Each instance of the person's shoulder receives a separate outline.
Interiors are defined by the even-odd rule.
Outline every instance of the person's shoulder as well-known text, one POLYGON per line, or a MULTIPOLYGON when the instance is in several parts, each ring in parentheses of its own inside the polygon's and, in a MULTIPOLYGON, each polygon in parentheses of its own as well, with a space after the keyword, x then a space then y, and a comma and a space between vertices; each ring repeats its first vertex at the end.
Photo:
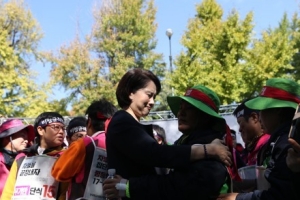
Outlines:
POLYGON ((256 145, 256 149, 258 150, 268 143, 270 136, 269 134, 263 134, 259 139, 256 145))
POLYGON ((47 152, 44 152, 44 156, 45 155, 53 157, 59 157, 69 148, 63 147, 58 148, 60 149, 54 149, 47 152))
POLYGON ((100 133, 93 137, 91 137, 95 140, 100 140, 105 139, 106 134, 103 130, 103 132, 100 132, 100 133))
POLYGON ((271 143, 270 145, 272 146, 272 153, 276 160, 277 159, 281 158, 279 159, 285 160, 286 158, 287 152, 290 147, 291 149, 291 146, 288 141, 288 135, 286 134, 287 135, 282 135, 278 137, 276 141, 271 143))
POLYGON ((119 110, 121 111, 117 111, 112 118, 110 122, 109 126, 111 125, 116 127, 120 127, 121 129, 121 125, 124 124, 136 124, 137 122, 130 114, 123 110, 119 110))
POLYGON ((270 135, 268 134, 263 134, 259 140, 260 142, 264 143, 268 142, 269 138, 270 140, 270 135))
POLYGON ((83 145, 86 146, 92 142, 93 138, 91 136, 87 136, 85 137, 80 139, 75 142, 77 142, 77 146, 81 145, 81 143, 85 144, 83 145))
POLYGON ((121 110, 117 111, 113 116, 112 119, 126 118, 130 118, 129 117, 130 114, 123 110, 121 110))
POLYGON ((23 152, 19 152, 21 153, 18 153, 15 159, 16 160, 18 160, 25 157, 26 155, 27 154, 23 152))
POLYGON ((288 141, 288 134, 286 134, 279 136, 277 139, 277 141, 275 141, 275 145, 278 147, 285 148, 288 146, 289 147, 291 146, 288 141))

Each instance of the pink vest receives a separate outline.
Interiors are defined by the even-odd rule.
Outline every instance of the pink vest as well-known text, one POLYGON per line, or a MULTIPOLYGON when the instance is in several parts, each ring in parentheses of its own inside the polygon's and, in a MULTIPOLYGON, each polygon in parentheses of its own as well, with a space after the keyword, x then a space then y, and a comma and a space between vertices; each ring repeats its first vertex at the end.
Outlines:
POLYGON ((6 166, 5 163, 4 157, 2 153, 0 151, 0 197, 1 195, 6 182, 7 178, 9 174, 9 171, 6 166))
POLYGON ((247 166, 248 165, 256 165, 257 161, 257 155, 259 151, 262 147, 263 145, 267 143, 270 137, 270 135, 269 134, 265 134, 260 137, 253 151, 249 153, 247 158, 248 160, 247 166))
MULTIPOLYGON (((68 193, 68 199, 76 199, 80 197, 83 197, 87 182, 91 166, 95 148, 90 137, 83 138, 86 153, 85 160, 85 164, 81 170, 72 180, 69 186, 68 193)), ((92 137, 95 142, 96 146, 102 148, 106 149, 106 145, 105 141, 106 137, 105 136, 105 132, 96 132, 92 137)))

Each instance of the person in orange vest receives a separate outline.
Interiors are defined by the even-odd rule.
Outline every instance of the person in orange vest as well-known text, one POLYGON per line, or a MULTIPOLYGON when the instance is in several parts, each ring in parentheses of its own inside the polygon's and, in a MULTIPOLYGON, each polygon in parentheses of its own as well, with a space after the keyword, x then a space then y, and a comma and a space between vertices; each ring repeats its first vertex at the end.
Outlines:
POLYGON ((105 141, 106 136, 105 134, 106 128, 111 118, 117 110, 115 106, 104 98, 96 101, 93 101, 86 111, 87 121, 86 125, 87 129, 87 137, 81 138, 73 142, 60 158, 54 164, 51 174, 58 181, 70 183, 68 190, 68 199, 76 199, 81 198, 88 199, 92 199, 92 196, 100 198, 102 194, 101 190, 101 186, 103 179, 107 178, 106 148, 105 141))

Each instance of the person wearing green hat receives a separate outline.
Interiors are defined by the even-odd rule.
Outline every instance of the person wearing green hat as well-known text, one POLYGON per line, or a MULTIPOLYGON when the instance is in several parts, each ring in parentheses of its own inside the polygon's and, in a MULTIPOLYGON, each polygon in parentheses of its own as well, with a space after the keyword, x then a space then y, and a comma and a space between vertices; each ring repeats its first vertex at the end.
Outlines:
MULTIPOLYGON (((202 85, 197 85, 192 88, 187 90, 184 96, 168 96, 167 100, 173 114, 178 117, 178 129, 184 134, 175 142, 174 146, 182 146, 198 144, 203 144, 205 151, 205 159, 192 162, 188 168, 179 167, 172 169, 168 175, 151 175, 136 177, 131 177, 126 180, 128 186, 126 190, 126 197, 134 200, 143 199, 169 200, 190 199, 211 199, 215 198, 222 192, 228 192, 228 186, 225 182, 230 180, 227 170, 224 164, 208 156, 206 150, 206 145, 217 139, 221 139, 227 129, 226 121, 218 113, 220 105, 220 101, 217 95, 210 89, 202 85)), ((124 179, 117 174, 114 179, 109 179, 105 180, 103 189, 109 198, 118 198, 119 194, 117 185, 124 179)))
POLYGON ((258 165, 264 165, 266 168, 264 175, 269 184, 268 188, 261 189, 246 193, 233 193, 219 196, 219 199, 228 200, 236 199, 236 200, 283 199, 290 199, 288 200, 298 199, 294 194, 292 188, 292 183, 290 177, 292 173, 288 167, 287 168, 286 160, 288 149, 291 147, 288 141, 288 136, 296 108, 300 102, 300 85, 292 80, 280 78, 273 78, 268 80, 263 88, 258 97, 246 102, 246 106, 251 109, 260 110, 260 119, 263 127, 266 132, 270 133, 270 138, 268 141, 265 149, 260 151, 257 161, 258 165))

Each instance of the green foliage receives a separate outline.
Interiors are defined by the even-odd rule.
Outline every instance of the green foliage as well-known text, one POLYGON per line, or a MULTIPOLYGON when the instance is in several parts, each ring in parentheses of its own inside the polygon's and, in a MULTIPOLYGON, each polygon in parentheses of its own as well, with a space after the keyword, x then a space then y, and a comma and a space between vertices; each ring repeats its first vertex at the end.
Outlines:
POLYGON ((166 72, 166 67, 161 55, 154 51, 157 43, 155 36, 157 25, 155 21, 156 8, 153 0, 102 0, 100 7, 95 7, 94 14, 95 22, 90 34, 83 40, 78 36, 69 44, 60 47, 58 51, 39 53, 38 47, 42 34, 38 24, 22 0, 0 1, 0 92, 1 96, 0 107, 0 115, 35 117, 43 111, 56 111, 68 116, 67 107, 71 104, 72 108, 71 115, 83 115, 86 109, 92 101, 104 97, 116 105, 115 90, 120 79, 127 70, 134 67, 150 69, 162 79, 162 92, 156 99, 155 110, 164 110, 169 109, 166 103, 166 95, 182 95, 186 89, 198 84, 202 84, 212 89, 219 95, 222 104, 239 102, 243 99, 257 94, 266 80, 273 77, 285 77, 300 80, 300 19, 296 13, 290 22, 285 14, 277 27, 258 34, 253 36, 253 12, 248 13, 244 19, 240 19, 239 15, 234 9, 225 19, 222 9, 215 0, 204 0, 196 6, 196 16, 189 21, 187 29, 182 38, 182 43, 185 48, 176 58, 174 63, 176 67, 173 73, 166 72), (36 73, 29 68, 33 60, 38 61, 49 61, 52 65, 50 82, 39 86, 35 81, 36 73), (65 89, 66 98, 50 100, 48 95, 56 95, 50 92, 54 85, 58 85, 65 89))
POLYGON ((42 36, 40 29, 33 17, 22 1, 9 1, 4 4, 1 0, 0 5, 0 56, 1 60, 0 64, 1 68, 0 77, 0 92, 1 96, 0 107, 0 114, 6 116, 12 116, 16 117, 27 116, 36 116, 48 106, 47 99, 47 90, 44 88, 39 88, 34 79, 35 73, 29 69, 30 62, 30 58, 41 59, 40 55, 37 50, 38 43, 42 36))
POLYGON ((291 31, 289 31, 289 23, 285 15, 277 29, 264 32, 261 39, 254 39, 252 34, 253 26, 252 22, 253 18, 253 13, 248 13, 244 20, 239 19, 238 13, 234 10, 228 15, 226 19, 222 18, 223 11, 215 0, 205 0, 196 7, 197 12, 196 17, 189 21, 188 28, 182 39, 182 43, 187 49, 179 55, 175 61, 177 68, 171 77, 170 83, 175 89, 176 94, 183 94, 186 89, 197 84, 202 84, 214 90, 220 98, 222 104, 227 104, 235 102, 239 102, 245 98, 255 95, 261 88, 265 80, 274 77, 292 76, 293 68, 290 63, 295 50, 291 37, 291 31))
POLYGON ((95 22, 93 30, 93 40, 95 47, 95 51, 106 60, 105 65, 107 67, 111 70, 110 77, 115 85, 128 68, 137 67, 153 70, 157 75, 163 76, 164 65, 161 54, 153 53, 157 42, 154 37, 157 27, 155 20, 156 9, 153 0, 148 1, 142 0, 104 0, 100 8, 95 9, 94 14, 95 18, 95 22))
POLYGON ((291 32, 291 37, 290 39, 294 42, 293 45, 293 46, 296 50, 297 51, 293 54, 293 58, 291 63, 294 68, 294 69, 289 72, 294 75, 296 80, 299 80, 300 78, 300 20, 297 14, 298 13, 295 13, 291 21, 290 26, 291 32))
POLYGON ((259 92, 261 87, 265 82, 268 79, 275 77, 279 77, 294 78, 293 73, 294 69, 291 64, 292 57, 296 53, 296 49, 294 47, 294 41, 290 40, 291 32, 289 29, 289 24, 287 20, 286 16, 284 16, 278 27, 276 29, 263 32, 261 39, 254 40, 252 49, 249 50, 248 56, 244 65, 242 73, 244 80, 245 87, 241 94, 247 97, 255 95, 259 92))
POLYGON ((72 104, 73 113, 83 113, 92 101, 104 97, 111 101, 116 105, 115 91, 120 78, 125 74, 128 69, 135 67, 150 69, 159 76, 163 77, 165 65, 162 61, 162 55, 154 53, 154 49, 156 46, 155 33, 157 26, 155 22, 155 16, 156 10, 153 0, 148 2, 143 0, 104 0, 99 8, 95 8, 94 14, 95 22, 91 35, 82 43, 78 37, 68 46, 61 47, 57 55, 50 53, 46 56, 52 63, 52 70, 51 72, 52 82, 60 85, 67 91, 71 93, 68 99, 72 104))
POLYGON ((0 2, 0 29, 8 31, 8 35, 7 39, 9 43, 13 48, 15 53, 20 60, 20 65, 25 68, 29 68, 28 62, 26 62, 25 57, 29 55, 33 56, 38 59, 40 59, 40 56, 37 50, 38 44, 41 38, 42 38, 42 34, 39 26, 37 22, 33 17, 30 11, 26 6, 22 0, 11 0, 6 3, 0 2))
POLYGON ((69 96, 65 101, 73 104, 73 112, 83 114, 89 105, 92 100, 98 99, 101 97, 105 97, 113 102, 114 98, 114 94, 109 92, 113 89, 112 84, 106 80, 107 78, 105 75, 103 64, 101 59, 97 58, 93 58, 90 49, 89 41, 87 39, 85 43, 80 42, 78 37, 68 46, 62 46, 59 51, 58 55, 54 55, 54 53, 50 53, 45 56, 52 62, 52 67, 51 74, 53 83, 58 83, 69 92, 69 96))

